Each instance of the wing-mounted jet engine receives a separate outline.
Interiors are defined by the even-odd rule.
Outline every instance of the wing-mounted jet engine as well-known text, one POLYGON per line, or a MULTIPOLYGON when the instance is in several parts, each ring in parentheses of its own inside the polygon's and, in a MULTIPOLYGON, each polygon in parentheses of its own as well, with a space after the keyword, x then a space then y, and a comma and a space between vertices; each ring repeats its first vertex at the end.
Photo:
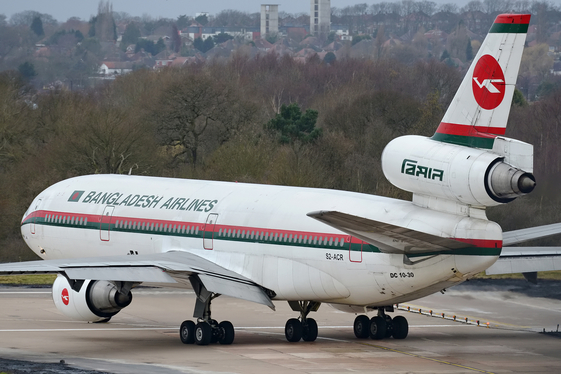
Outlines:
POLYGON ((132 294, 129 290, 119 289, 115 284, 107 281, 88 280, 74 281, 71 284, 65 276, 58 275, 52 287, 52 294, 53 300, 57 309, 67 316, 75 320, 93 322, 107 321, 121 310, 129 305, 132 300, 132 294))

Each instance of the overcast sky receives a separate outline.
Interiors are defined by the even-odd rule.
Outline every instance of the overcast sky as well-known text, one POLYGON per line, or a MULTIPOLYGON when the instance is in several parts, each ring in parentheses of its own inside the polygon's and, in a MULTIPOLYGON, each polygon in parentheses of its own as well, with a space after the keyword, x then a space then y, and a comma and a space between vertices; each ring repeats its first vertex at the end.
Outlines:
MULTIPOLYGON (((140 16, 147 14, 155 18, 163 17, 168 18, 175 18, 183 14, 193 17, 196 13, 203 12, 214 14, 226 9, 233 9, 251 13, 260 12, 260 5, 266 3, 279 4, 279 11, 284 11, 290 13, 298 13, 302 12, 309 13, 310 5, 309 0, 282 0, 277 2, 273 1, 253 0, 208 0, 204 1, 184 0, 112 0, 113 10, 119 12, 126 12, 134 16, 140 16)), ((0 0, 0 14, 5 14, 8 19, 15 13, 27 10, 32 10, 51 15, 59 21, 65 21, 71 17, 78 17, 84 20, 89 20, 91 16, 97 14, 99 0, 0 0)), ((365 2, 369 5, 383 1, 347 0, 331 0, 331 6, 339 8, 365 2)), ((432 0, 439 4, 451 2, 463 6, 468 0, 432 0)))

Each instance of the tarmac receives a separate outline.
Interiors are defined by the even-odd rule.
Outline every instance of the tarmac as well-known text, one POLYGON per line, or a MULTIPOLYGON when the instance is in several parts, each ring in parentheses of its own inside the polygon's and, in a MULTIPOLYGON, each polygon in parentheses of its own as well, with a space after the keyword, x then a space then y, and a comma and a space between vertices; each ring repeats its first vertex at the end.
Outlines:
POLYGON ((394 315, 404 315, 409 321, 409 336, 404 340, 386 339, 381 341, 356 339, 352 330, 354 315, 338 311, 325 304, 312 316, 319 324, 319 338, 314 342, 287 343, 284 336, 284 325, 287 319, 298 317, 285 302, 276 301, 276 313, 265 306, 222 296, 213 301, 213 317, 219 321, 230 320, 236 328, 236 337, 233 345, 214 344, 207 346, 185 345, 180 342, 178 331, 180 323, 192 315, 195 297, 191 291, 145 288, 133 290, 133 302, 108 323, 96 324, 71 321, 56 310, 48 288, 0 287, 0 372, 18 373, 154 373, 159 374, 198 373, 483 373, 549 373, 561 371, 561 334, 556 332, 561 321, 561 282, 543 281, 536 287, 523 280, 501 281, 471 281, 446 291, 401 306, 394 315))

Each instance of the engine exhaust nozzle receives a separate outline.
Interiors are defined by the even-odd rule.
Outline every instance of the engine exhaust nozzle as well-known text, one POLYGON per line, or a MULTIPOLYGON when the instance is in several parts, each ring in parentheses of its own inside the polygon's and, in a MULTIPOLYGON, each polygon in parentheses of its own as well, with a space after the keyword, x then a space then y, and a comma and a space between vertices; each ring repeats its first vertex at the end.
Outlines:
POLYGON ((489 167, 486 180, 486 187, 489 194, 494 200, 501 202, 508 202, 518 197, 532 192, 536 184, 534 176, 530 173, 521 170, 501 161, 498 161, 489 167))

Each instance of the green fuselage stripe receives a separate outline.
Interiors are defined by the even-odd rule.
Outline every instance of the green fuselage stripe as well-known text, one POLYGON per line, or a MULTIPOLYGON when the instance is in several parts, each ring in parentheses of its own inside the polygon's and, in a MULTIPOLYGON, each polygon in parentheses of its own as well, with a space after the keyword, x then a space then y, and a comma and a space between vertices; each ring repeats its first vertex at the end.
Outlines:
POLYGON ((457 135, 453 135, 441 133, 435 133, 431 139, 433 140, 474 148, 491 149, 493 148, 495 138, 481 137, 467 136, 457 135))
POLYGON ((527 33, 528 28, 529 24, 522 24, 500 23, 494 23, 489 32, 490 33, 527 33))
MULTIPOLYGON (((237 227, 233 229, 229 226, 215 225, 214 231, 204 231, 205 224, 197 223, 177 222, 172 225, 158 223, 154 220, 138 219, 123 219, 118 220, 112 219, 111 223, 101 223, 97 220, 72 219, 69 214, 63 213, 59 215, 37 216, 26 219, 21 225, 34 224, 55 227, 95 230, 110 236, 114 233, 148 234, 186 238, 215 240, 234 242, 255 243, 296 247, 371 253, 381 253, 380 249, 367 243, 362 243, 356 239, 350 243, 342 239, 345 235, 341 235, 321 233, 306 233, 303 239, 301 234, 295 232, 291 236, 288 231, 237 227)), ((469 247, 449 252, 450 254, 459 255, 498 256, 502 248, 469 247)), ((408 257, 416 257, 446 254, 441 252, 413 254, 408 257)))

